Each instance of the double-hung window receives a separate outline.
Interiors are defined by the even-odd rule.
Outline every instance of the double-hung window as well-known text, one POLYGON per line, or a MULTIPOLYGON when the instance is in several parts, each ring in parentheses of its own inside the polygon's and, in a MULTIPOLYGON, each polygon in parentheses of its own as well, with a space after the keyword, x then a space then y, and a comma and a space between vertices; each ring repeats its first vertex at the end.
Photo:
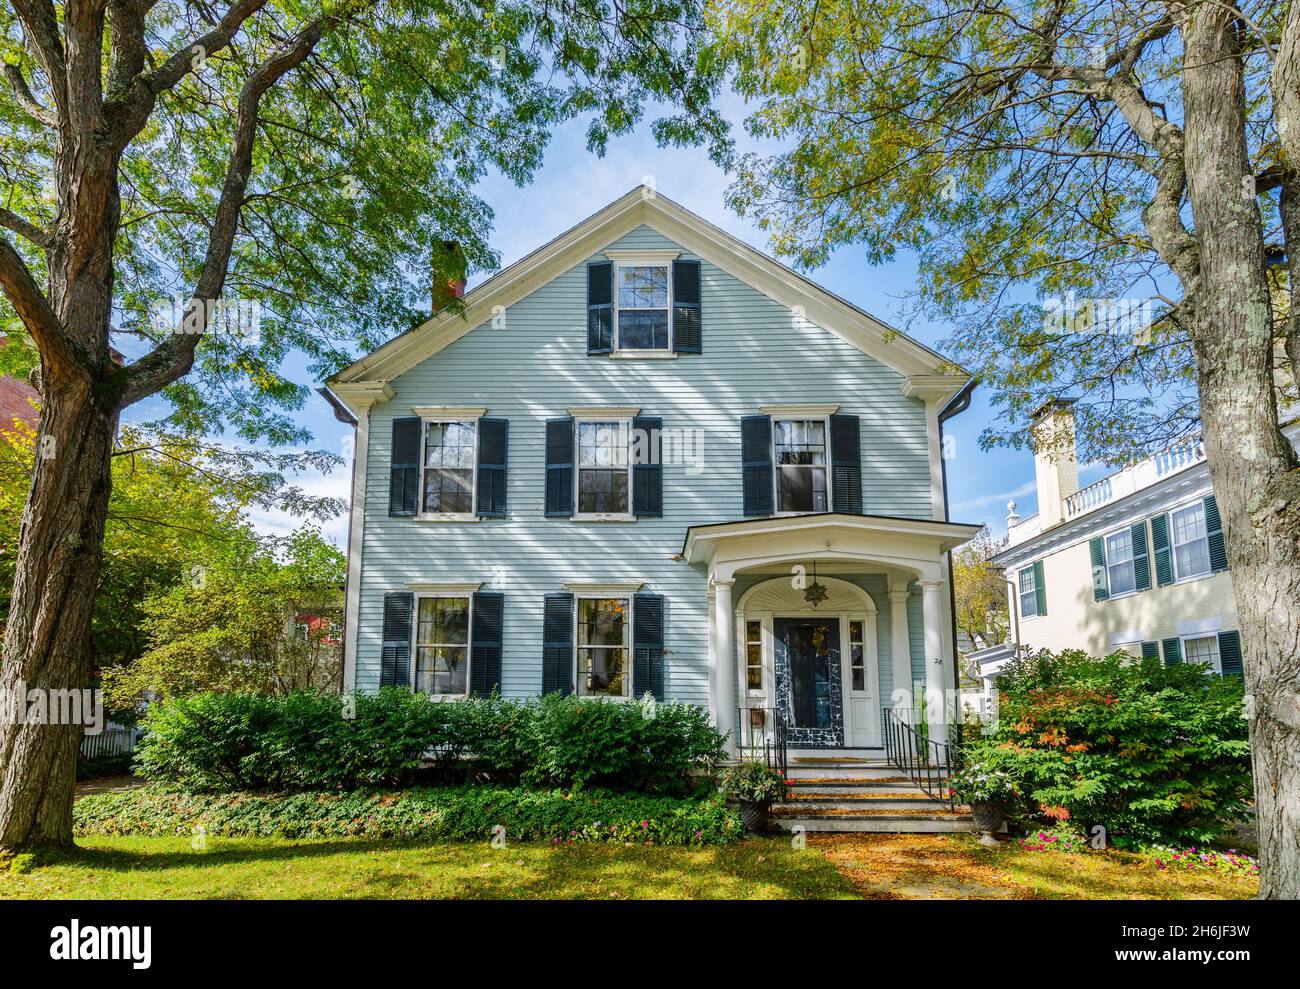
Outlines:
POLYGON ((617 263, 615 269, 616 303, 616 349, 622 351, 668 351, 670 347, 670 329, 671 295, 670 265, 666 263, 635 263, 628 261, 617 263))
POLYGON ((458 421, 429 421, 425 424, 423 496, 422 513, 433 515, 470 515, 474 509, 477 420, 458 421))
POLYGON ((631 597, 578 597, 577 602, 577 633, 576 676, 577 689, 579 696, 614 697, 629 697, 631 688, 631 597))
POLYGON ((1183 645, 1184 661, 1188 663, 1203 664, 1208 664, 1215 673, 1222 673, 1220 658, 1218 634, 1184 638, 1183 645))
POLYGON ((435 695, 464 695, 468 693, 469 677, 470 596, 419 596, 417 600, 415 650, 415 690, 435 695))
POLYGON ((1020 613, 1023 618, 1035 617, 1038 615, 1037 600, 1037 592, 1034 569, 1031 565, 1019 571, 1018 578, 1020 613))
POLYGON ((630 515, 631 474, 630 440, 631 434, 631 420, 620 419, 608 421, 577 421, 577 475, 576 512, 577 516, 617 517, 630 515))
POLYGON ((773 419, 773 445, 776 474, 776 508, 778 512, 826 512, 829 506, 827 466, 827 421, 820 419, 773 419))
POLYGON ((1212 571, 1204 502, 1198 501, 1170 513, 1170 522, 1175 572, 1176 578, 1180 579, 1203 575, 1212 571))
POLYGON ((1109 595, 1114 596, 1136 590, 1136 578, 1131 530, 1127 528, 1106 537, 1105 542, 1109 595))

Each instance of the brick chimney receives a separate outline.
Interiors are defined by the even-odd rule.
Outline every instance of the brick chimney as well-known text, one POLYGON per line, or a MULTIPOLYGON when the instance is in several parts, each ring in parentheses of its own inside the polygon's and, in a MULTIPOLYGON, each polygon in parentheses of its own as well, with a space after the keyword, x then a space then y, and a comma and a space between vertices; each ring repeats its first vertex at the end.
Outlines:
POLYGON ((1050 399, 1032 414, 1032 433, 1035 462, 1036 483, 1040 528, 1044 530, 1064 521, 1064 500, 1079 490, 1074 407, 1077 399, 1069 398, 1050 399))
POLYGON ((435 242, 433 258, 432 310, 435 314, 443 309, 453 300, 462 298, 465 292, 467 264, 458 241, 448 241, 435 242))

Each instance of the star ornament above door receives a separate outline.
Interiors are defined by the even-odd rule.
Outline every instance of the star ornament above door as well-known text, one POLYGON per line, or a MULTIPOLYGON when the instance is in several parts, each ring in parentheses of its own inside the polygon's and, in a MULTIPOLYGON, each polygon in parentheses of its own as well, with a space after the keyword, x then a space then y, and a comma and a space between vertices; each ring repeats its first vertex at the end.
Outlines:
POLYGON ((812 582, 808 584, 804 591, 804 599, 815 608, 828 597, 828 592, 824 585, 820 584, 816 578, 815 562, 813 565, 813 577, 812 582))

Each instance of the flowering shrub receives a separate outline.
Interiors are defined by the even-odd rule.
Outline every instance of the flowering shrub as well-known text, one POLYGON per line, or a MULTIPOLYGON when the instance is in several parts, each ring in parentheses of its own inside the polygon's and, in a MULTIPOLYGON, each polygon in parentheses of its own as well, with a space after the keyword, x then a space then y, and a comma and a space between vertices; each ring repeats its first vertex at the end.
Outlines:
POLYGON ((1000 699, 997 726, 989 735, 968 738, 963 755, 974 764, 990 763, 1008 774, 1022 796, 1008 808, 1020 821, 1070 820, 1086 831, 1103 825, 1109 842, 1121 848, 1140 849, 1157 843, 1181 846, 1206 843, 1243 816, 1253 792, 1241 680, 1208 673, 1203 665, 1179 664, 1167 668, 1154 658, 1137 662, 1125 651, 1099 660, 1077 650, 1055 654, 1045 652, 1013 662, 999 680, 1000 699))
POLYGON ((1190 848, 1181 850, 1169 847, 1157 846, 1147 850, 1147 857, 1162 871, 1212 872, 1218 874, 1251 877, 1258 877, 1258 864, 1256 859, 1231 849, 1226 852, 1209 849, 1190 848))
POLYGON ((785 800, 789 794, 789 783, 780 771, 769 767, 763 762, 748 760, 726 769, 722 779, 722 788, 727 795, 742 801, 759 803, 785 800))
POLYGON ((1087 851, 1090 847, 1088 839, 1071 826, 1061 824, 1049 829, 1034 830, 1024 836, 1020 842, 1020 848, 1024 851, 1062 853, 1074 853, 1087 851))
POLYGON ((972 762, 950 778, 949 785, 954 795, 965 803, 982 802, 1004 803, 1019 795, 1014 780, 1010 773, 996 767, 992 758, 972 762))

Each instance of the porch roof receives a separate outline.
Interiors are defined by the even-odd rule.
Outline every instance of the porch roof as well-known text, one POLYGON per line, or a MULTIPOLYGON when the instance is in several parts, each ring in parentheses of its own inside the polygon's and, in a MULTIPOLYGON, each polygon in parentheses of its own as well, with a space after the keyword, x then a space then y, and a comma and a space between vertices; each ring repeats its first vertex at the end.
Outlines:
POLYGON ((711 571, 727 570, 717 575, 731 577, 736 571, 764 564, 811 558, 857 560, 906 569, 924 577, 933 576, 941 555, 970 540, 982 529, 977 525, 890 516, 818 513, 698 525, 687 528, 681 556, 689 564, 707 564, 711 571))

